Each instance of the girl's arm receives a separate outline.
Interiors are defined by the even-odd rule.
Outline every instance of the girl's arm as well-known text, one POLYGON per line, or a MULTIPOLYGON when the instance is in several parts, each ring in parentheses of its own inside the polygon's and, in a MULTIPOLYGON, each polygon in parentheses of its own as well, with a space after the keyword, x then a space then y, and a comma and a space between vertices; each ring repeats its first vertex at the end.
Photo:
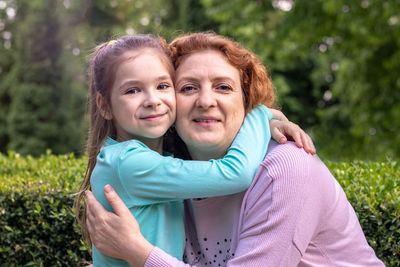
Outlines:
POLYGON ((170 157, 164 157, 137 142, 132 142, 119 157, 117 169, 120 180, 131 200, 127 205, 144 205, 162 202, 192 198, 209 197, 236 193, 247 189, 250 185, 258 167, 265 156, 270 138, 269 121, 273 116, 266 106, 259 106, 251 111, 246 117, 240 130, 224 158, 216 160, 202 161, 186 161, 170 157))
POLYGON ((274 109, 270 109, 273 116, 269 123, 270 123, 271 135, 274 140, 281 144, 285 144, 288 140, 290 141, 294 141, 299 148, 303 148, 307 152, 311 154, 317 154, 314 146, 312 140, 309 135, 304 132, 299 126, 289 121, 285 115, 281 111, 274 109))

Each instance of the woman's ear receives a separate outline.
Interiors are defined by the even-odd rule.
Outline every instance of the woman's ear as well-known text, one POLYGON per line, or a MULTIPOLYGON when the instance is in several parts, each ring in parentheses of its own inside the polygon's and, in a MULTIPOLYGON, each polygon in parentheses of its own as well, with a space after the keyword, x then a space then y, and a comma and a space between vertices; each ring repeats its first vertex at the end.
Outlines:
POLYGON ((97 93, 96 98, 96 103, 97 107, 99 110, 102 117, 106 120, 112 120, 112 113, 109 106, 105 100, 105 98, 99 93, 97 93))

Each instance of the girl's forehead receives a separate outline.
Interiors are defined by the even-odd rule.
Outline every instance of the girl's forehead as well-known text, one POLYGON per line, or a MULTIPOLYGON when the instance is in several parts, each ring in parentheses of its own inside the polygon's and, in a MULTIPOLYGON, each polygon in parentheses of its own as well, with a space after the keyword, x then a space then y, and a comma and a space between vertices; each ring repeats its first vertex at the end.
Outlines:
POLYGON ((133 61, 138 58, 144 56, 148 57, 154 60, 155 59, 158 61, 167 69, 171 76, 173 76, 175 71, 173 67, 172 63, 168 55, 167 55, 162 51, 158 50, 160 49, 153 48, 143 47, 145 48, 134 49, 127 51, 121 55, 119 63, 119 65, 124 63, 125 62, 129 61, 133 61))
POLYGON ((140 49, 135 49, 129 50, 124 53, 121 55, 121 59, 122 61, 131 60, 135 60, 137 57, 145 55, 152 56, 153 56, 160 59, 161 55, 156 49, 146 48, 138 48, 140 49))

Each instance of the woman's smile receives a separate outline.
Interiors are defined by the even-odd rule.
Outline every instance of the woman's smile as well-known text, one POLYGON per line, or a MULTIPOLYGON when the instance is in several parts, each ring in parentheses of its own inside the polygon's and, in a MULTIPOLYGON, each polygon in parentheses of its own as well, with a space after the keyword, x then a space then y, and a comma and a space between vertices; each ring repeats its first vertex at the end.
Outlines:
POLYGON ((221 122, 221 120, 216 118, 217 117, 209 116, 201 116, 197 117, 192 120, 196 125, 204 127, 209 127, 214 126, 221 122))
POLYGON ((178 133, 187 146, 190 154, 194 159, 207 158, 217 158, 225 154, 241 126, 245 113, 244 109, 243 94, 241 86, 239 71, 227 61, 224 55, 220 52, 212 50, 207 50, 194 53, 184 58, 176 71, 176 86, 177 112, 176 129, 178 133))

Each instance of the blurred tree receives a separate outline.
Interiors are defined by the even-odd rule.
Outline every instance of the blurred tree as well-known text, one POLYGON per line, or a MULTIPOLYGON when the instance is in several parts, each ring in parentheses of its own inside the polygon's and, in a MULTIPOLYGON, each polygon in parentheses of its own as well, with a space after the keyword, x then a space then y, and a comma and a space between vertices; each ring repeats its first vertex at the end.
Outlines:
POLYGON ((186 32, 213 30, 232 37, 252 50, 262 58, 270 72, 284 112, 293 120, 310 130, 320 147, 319 153, 331 159, 355 157, 372 159, 386 155, 399 157, 400 151, 400 139, 396 137, 400 122, 397 118, 400 114, 400 79, 396 76, 400 71, 400 12, 399 2, 394 0, 362 0, 358 1, 330 0, 260 0, 256 1, 242 0, 204 0, 200 1, 158 0, 151 1, 137 0, 65 0, 61 1, 39 0, 0 0, 0 31, 2 39, 0 50, 0 151, 11 149, 36 155, 49 147, 56 153, 81 152, 87 121, 83 118, 87 88, 86 66, 89 54, 98 43, 126 34, 150 33, 163 36, 169 41, 177 35, 186 32))
POLYGON ((75 88, 71 88, 74 84, 69 82, 74 79, 66 75, 64 48, 63 24, 59 17, 62 9, 59 1, 43 0, 20 0, 15 2, 16 16, 15 20, 19 23, 14 25, 12 48, 13 52, 13 62, 8 73, 6 73, 2 85, 2 89, 9 98, 9 107, 7 117, 7 128, 9 142, 6 148, 19 151, 20 153, 38 155, 44 152, 48 147, 56 153, 79 152, 82 146, 81 124, 85 98, 73 99, 80 94, 75 94, 75 88))
POLYGON ((14 23, 14 12, 12 12, 16 6, 11 3, 7 6, 5 2, 0 5, 0 31, 1 35, 0 44, 0 152, 6 152, 6 148, 9 141, 9 137, 7 129, 7 118, 9 110, 10 104, 10 95, 5 85, 7 83, 6 79, 9 72, 13 64, 13 56, 12 56, 14 52, 11 46, 11 42, 13 29, 15 25, 14 23))
POLYGON ((220 0, 202 0, 203 4, 208 7, 208 14, 221 24, 221 33, 228 34, 244 44, 257 53, 271 69, 272 78, 280 97, 284 112, 292 119, 296 120, 303 126, 312 126, 312 133, 320 147, 319 153, 331 159, 359 158, 376 159, 386 156, 400 157, 400 138, 395 137, 400 130, 400 79, 398 75, 400 71, 400 2, 395 0, 376 1, 370 0, 355 1, 335 0, 296 1, 288 0, 259 1, 233 0, 228 2, 220 0))
POLYGON ((115 36, 119 36, 127 34, 148 34, 159 35, 169 40, 177 35, 191 31, 201 31, 213 29, 217 29, 218 25, 215 21, 207 16, 204 6, 198 1, 192 0, 183 1, 177 0, 156 0, 152 1, 138 0, 100 0, 90 2, 90 7, 87 13, 88 25, 91 29, 92 35, 96 36, 95 43, 107 40, 115 36))
POLYGON ((170 39, 183 32, 205 30, 217 25, 205 15, 205 9, 198 1, 160 0, 151 1, 137 0, 65 0, 61 1, 43 0, 0 0, 0 32, 3 42, 0 48, 0 153, 10 149, 15 150, 21 153, 37 155, 49 148, 55 153, 75 152, 79 153, 83 151, 84 132, 87 127, 87 121, 84 116, 86 104, 84 100, 87 93, 87 78, 86 71, 89 55, 98 43, 127 34, 143 34, 150 33, 170 39))

